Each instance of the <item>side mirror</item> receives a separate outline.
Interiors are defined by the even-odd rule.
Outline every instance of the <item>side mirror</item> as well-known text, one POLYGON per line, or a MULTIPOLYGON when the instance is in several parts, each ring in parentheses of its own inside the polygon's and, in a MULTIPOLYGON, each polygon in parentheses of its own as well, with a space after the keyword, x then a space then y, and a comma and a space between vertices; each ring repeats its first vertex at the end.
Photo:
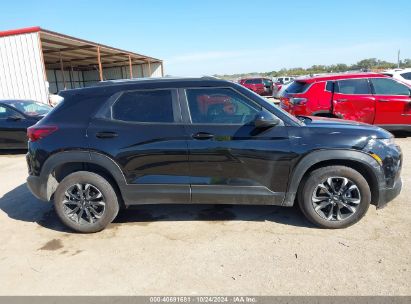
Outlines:
POLYGON ((273 127, 279 124, 280 124, 281 120, 276 117, 272 114, 268 112, 264 111, 262 111, 258 113, 254 121, 254 124, 256 128, 268 128, 273 127))

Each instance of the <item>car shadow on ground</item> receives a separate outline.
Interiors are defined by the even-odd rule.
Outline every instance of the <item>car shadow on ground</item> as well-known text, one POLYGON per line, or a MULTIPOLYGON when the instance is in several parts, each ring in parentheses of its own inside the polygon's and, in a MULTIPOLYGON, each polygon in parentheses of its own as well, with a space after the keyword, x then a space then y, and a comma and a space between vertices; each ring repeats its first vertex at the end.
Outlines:
POLYGON ((27 153, 27 149, 1 149, 0 152, 0 156, 5 155, 23 155, 27 153))
POLYGON ((411 137, 411 132, 403 131, 393 131, 392 133, 395 137, 396 138, 406 138, 411 137))
MULTIPOLYGON (((289 208, 274 206, 237 205, 166 205, 143 205, 125 210, 121 210, 119 214, 112 225, 119 225, 127 223, 133 223, 142 225, 160 221, 266 221, 301 227, 315 227, 303 217, 298 207, 289 208)), ((20 221, 31 222, 35 222, 39 225, 48 229, 63 232, 73 232, 60 222, 55 212, 52 204, 43 202, 35 198, 29 191, 25 183, 13 189, 0 198, 0 209, 7 214, 10 218, 20 221)))

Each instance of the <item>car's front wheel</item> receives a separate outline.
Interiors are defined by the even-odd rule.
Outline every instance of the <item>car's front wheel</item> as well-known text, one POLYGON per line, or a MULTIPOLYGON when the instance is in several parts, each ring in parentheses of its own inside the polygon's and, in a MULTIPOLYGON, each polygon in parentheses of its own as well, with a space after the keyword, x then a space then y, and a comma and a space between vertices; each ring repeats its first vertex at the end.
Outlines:
POLYGON ((106 179, 99 175, 91 172, 83 171, 79 171, 66 176, 60 183, 57 188, 54 197, 54 203, 57 214, 63 223, 67 226, 76 231, 84 233, 89 233, 101 231, 110 223, 114 220, 119 210, 119 206, 117 196, 112 186, 106 179))
POLYGON ((313 171, 309 173, 299 191, 298 195, 298 199, 300 207, 306 218, 316 225, 325 228, 345 228, 359 221, 366 213, 369 207, 371 199, 371 193, 370 188, 365 178, 357 171, 351 168, 343 166, 328 166, 313 171))

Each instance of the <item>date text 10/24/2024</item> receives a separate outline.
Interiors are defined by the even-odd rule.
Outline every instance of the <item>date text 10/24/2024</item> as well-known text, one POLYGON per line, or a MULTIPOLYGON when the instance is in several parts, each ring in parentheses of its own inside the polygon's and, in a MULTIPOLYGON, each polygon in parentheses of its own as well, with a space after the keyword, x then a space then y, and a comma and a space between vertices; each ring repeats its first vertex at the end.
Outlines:
POLYGON ((255 297, 243 296, 233 296, 229 297, 225 296, 193 296, 195 297, 189 296, 160 296, 158 297, 150 297, 150 303, 257 303, 257 299, 255 297))

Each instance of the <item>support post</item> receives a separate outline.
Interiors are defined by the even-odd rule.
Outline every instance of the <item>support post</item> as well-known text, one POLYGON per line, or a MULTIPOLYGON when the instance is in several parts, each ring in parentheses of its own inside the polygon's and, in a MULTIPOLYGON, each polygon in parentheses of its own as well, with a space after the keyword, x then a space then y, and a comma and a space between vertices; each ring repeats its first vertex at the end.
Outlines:
MULTIPOLYGON (((64 71, 63 60, 62 62, 61 51, 59 54, 60 59, 59 57, 60 61, 60 69, 62 74, 64 89, 65 90, 67 89, 65 77, 64 71)), ((57 79, 56 80, 57 82, 57 79)))
POLYGON ((100 50, 100 46, 98 46, 97 49, 98 64, 99 68, 99 75, 100 81, 103 81, 103 73, 101 59, 100 50))
POLYGON ((161 66, 161 74, 163 78, 164 76, 164 69, 163 62, 162 60, 160 64, 161 66))
POLYGON ((149 73, 149 77, 152 77, 152 73, 150 59, 148 59, 148 65, 149 73))
POLYGON ((132 64, 131 59, 131 55, 128 55, 129 63, 130 77, 131 80, 133 77, 132 64))

